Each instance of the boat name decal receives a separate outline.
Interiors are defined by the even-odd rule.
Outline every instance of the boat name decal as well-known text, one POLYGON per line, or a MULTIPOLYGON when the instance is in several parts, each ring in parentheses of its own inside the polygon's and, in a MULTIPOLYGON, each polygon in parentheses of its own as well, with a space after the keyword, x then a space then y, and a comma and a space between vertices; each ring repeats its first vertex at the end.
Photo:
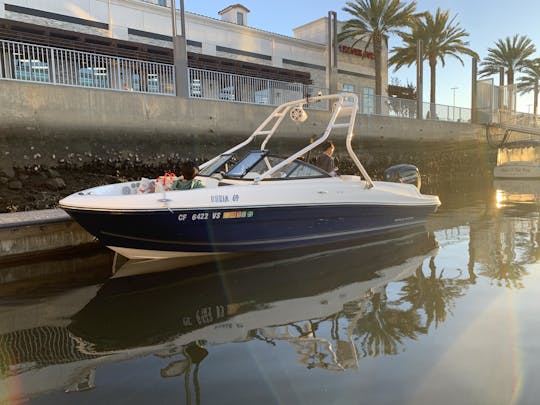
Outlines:
MULTIPOLYGON (((210 196, 211 200, 211 202, 216 203, 228 203, 230 200, 229 196, 220 194, 221 195, 212 195, 210 196)), ((240 198, 238 194, 234 194, 231 199, 232 199, 233 202, 238 202, 240 198)))
POLYGON ((498 170, 502 172, 509 173, 527 173, 531 172, 531 169, 528 167, 498 167, 498 170))

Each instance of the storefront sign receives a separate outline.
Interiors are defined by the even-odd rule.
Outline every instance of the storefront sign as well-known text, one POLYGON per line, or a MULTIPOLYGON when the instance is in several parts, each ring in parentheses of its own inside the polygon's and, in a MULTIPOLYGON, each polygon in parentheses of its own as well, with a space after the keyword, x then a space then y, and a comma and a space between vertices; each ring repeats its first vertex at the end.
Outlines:
POLYGON ((347 53, 363 57, 370 59, 374 59, 374 54, 373 52, 365 51, 361 49, 351 47, 343 45, 339 45, 339 51, 345 53, 347 53))

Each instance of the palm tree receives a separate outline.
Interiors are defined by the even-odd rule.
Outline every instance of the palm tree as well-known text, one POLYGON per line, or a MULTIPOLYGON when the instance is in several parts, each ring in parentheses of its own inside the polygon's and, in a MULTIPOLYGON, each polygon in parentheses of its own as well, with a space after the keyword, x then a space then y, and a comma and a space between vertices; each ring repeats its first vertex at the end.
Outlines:
MULTIPOLYGON (((450 14, 449 10, 443 12, 439 7, 435 15, 428 12, 413 22, 411 33, 403 32, 400 35, 405 46, 392 48, 392 55, 389 60, 389 65, 394 65, 394 72, 405 65, 410 66, 417 61, 417 45, 419 40, 423 40, 423 59, 428 59, 430 70, 430 102, 433 108, 436 101, 436 67, 439 60, 444 68, 445 64, 445 58, 448 56, 454 57, 464 65, 464 63, 460 55, 465 54, 473 57, 478 58, 478 54, 468 47, 469 43, 464 39, 470 35, 455 21, 456 17, 450 18, 450 14)), ((431 111, 433 117, 435 111, 431 111)))
POLYGON ((343 11, 349 13, 353 18, 349 20, 344 24, 343 29, 337 37, 340 42, 347 39, 352 41, 353 48, 359 41, 365 41, 365 50, 372 44, 375 64, 375 92, 376 96, 382 95, 382 54, 383 46, 387 46, 388 38, 390 34, 397 34, 402 27, 409 26, 413 20, 418 16, 415 14, 416 6, 416 2, 405 3, 398 0, 356 0, 352 1, 347 1, 343 11))
MULTIPOLYGON (((529 61, 529 57, 536 52, 536 47, 530 38, 525 35, 520 36, 517 34, 511 38, 507 37, 503 40, 497 40, 494 48, 488 48, 488 54, 484 60, 480 63, 481 68, 479 72, 480 77, 484 77, 499 73, 501 70, 506 71, 507 79, 507 84, 511 91, 512 89, 516 72, 521 72, 526 68, 529 61)), ((515 108, 515 97, 513 91, 507 92, 507 98, 504 97, 503 87, 504 83, 500 82, 500 89, 499 102, 501 106, 506 105, 512 110, 515 108)))
POLYGON ((507 85, 514 85, 515 72, 520 72, 527 67, 529 57, 536 52, 536 47, 530 38, 525 35, 519 36, 516 33, 512 38, 507 37, 503 40, 497 40, 494 48, 488 48, 488 54, 485 59, 480 63, 481 68, 478 73, 482 77, 499 74, 501 68, 505 69, 507 76, 507 85))
POLYGON ((520 94, 524 94, 528 93, 533 92, 533 111, 535 122, 538 112, 539 81, 540 79, 540 58, 536 58, 536 59, 529 61, 526 68, 523 71, 523 75, 518 79, 517 86, 517 90, 520 94))

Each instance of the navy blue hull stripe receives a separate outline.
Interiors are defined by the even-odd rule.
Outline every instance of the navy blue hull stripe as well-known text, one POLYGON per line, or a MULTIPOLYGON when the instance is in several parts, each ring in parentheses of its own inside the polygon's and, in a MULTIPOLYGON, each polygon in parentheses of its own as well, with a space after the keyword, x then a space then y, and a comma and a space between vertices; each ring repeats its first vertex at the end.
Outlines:
MULTIPOLYGON (((270 239, 245 240, 234 242, 212 242, 211 245, 217 247, 255 246, 256 245, 270 245, 315 240, 320 240, 338 238, 352 237, 363 234, 368 233, 382 232, 388 230, 398 229, 404 227, 417 226, 425 222, 425 220, 418 220, 396 225, 368 228, 357 230, 314 235, 299 236, 290 238, 270 239)), ((140 242, 161 243, 188 246, 208 246, 210 242, 199 242, 181 241, 158 239, 152 239, 106 232, 102 232, 103 235, 126 240, 132 240, 140 242)))

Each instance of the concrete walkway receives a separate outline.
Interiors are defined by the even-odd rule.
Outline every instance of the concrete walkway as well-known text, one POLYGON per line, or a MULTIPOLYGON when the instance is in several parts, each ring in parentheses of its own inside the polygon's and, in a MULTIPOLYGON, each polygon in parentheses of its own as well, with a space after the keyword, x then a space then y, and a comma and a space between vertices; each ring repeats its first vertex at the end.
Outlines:
POLYGON ((0 230, 29 226, 35 226, 58 222, 73 221, 66 212, 61 209, 47 209, 45 210, 30 211, 24 212, 6 213, 0 214, 0 230))
POLYGON ((0 214, 0 262, 7 259, 22 259, 45 252, 53 250, 78 246, 94 242, 94 238, 69 217, 67 213, 60 209, 48 209, 44 210, 0 214))

